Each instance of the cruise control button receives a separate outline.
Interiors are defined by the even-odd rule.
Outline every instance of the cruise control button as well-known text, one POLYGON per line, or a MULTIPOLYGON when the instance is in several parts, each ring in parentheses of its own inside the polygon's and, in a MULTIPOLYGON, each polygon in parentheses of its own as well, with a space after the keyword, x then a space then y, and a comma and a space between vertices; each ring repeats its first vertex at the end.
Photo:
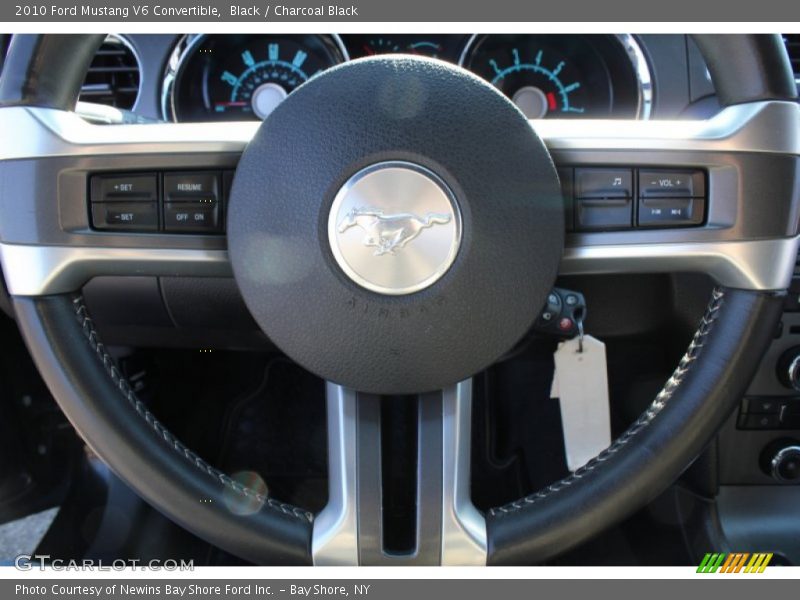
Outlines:
POLYGON ((684 226, 702 224, 704 204, 702 199, 690 198, 644 198, 639 200, 639 210, 638 225, 643 226, 684 226))
POLYGON ((107 176, 92 176, 91 181, 91 202, 108 202, 119 201, 123 202, 140 201, 146 202, 155 201, 157 197, 157 178, 155 174, 137 174, 133 175, 107 176))
POLYGON ((164 208, 164 225, 166 231, 175 232, 188 232, 209 233, 219 231, 219 203, 215 202, 204 203, 196 202, 167 202, 164 208))
POLYGON ((628 169, 613 169, 579 168, 575 170, 575 198, 623 198, 632 196, 632 171, 628 169))
POLYGON ((681 170, 641 170, 639 174, 639 195, 644 198, 655 197, 705 197, 705 185, 704 176, 701 171, 681 170))
POLYGON ((175 200, 182 200, 187 197, 206 197, 214 200, 218 200, 218 191, 219 173, 215 171, 211 172, 197 172, 169 173, 164 175, 164 192, 166 201, 175 200))
POLYGON ((96 229, 109 230, 153 231, 158 229, 158 212, 156 203, 134 202, 125 203, 119 202, 110 202, 106 203, 92 203, 92 216, 93 224, 96 229))

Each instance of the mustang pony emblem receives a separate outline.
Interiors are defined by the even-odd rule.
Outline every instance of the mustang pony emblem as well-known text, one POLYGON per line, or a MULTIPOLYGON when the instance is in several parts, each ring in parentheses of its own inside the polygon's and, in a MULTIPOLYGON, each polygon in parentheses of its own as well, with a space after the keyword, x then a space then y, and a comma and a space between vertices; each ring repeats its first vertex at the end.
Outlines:
POLYGON ((385 215, 382 210, 367 208, 352 208, 337 226, 340 234, 357 225, 367 234, 363 240, 365 246, 376 248, 374 255, 395 254, 396 250, 401 249, 409 242, 419 236, 423 230, 438 224, 447 224, 452 219, 450 215, 439 213, 427 213, 425 217, 421 217, 408 213, 402 213, 385 215))

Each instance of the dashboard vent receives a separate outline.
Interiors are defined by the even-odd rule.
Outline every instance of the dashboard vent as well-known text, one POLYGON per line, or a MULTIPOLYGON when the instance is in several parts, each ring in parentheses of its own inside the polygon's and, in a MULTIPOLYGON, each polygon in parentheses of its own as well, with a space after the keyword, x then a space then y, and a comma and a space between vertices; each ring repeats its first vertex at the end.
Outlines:
POLYGON ((99 49, 92 61, 85 80, 81 88, 80 101, 96 103, 128 110, 133 108, 139 92, 141 78, 139 65, 136 56, 128 43, 118 36, 109 35, 99 49))
POLYGON ((785 34, 783 37, 791 63, 795 78, 796 81, 800 81, 800 34, 785 34))

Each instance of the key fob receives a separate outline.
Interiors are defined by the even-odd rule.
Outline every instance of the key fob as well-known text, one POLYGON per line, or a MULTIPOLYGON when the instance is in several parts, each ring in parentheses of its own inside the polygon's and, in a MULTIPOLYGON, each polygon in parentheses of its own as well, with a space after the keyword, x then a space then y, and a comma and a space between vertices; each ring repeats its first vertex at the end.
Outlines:
POLYGON ((548 295, 545 306, 540 313, 534 325, 534 332, 565 338, 570 338, 579 334, 579 325, 586 317, 586 304, 584 296, 578 292, 561 288, 553 288, 548 295))

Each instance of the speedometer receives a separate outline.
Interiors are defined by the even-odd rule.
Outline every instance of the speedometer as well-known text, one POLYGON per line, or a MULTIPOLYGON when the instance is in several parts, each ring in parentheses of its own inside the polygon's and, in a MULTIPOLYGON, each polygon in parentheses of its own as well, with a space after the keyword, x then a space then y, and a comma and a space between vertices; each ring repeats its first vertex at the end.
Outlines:
POLYGON ((199 37, 191 41, 176 62, 175 74, 171 89, 171 101, 164 107, 178 121, 238 120, 265 119, 285 97, 315 74, 344 60, 347 55, 336 37, 308 35, 271 35, 225 36, 209 35, 199 37))
POLYGON ((646 116, 649 106, 650 80, 646 63, 634 40, 629 37, 590 35, 487 35, 473 37, 462 56, 462 65, 488 81, 509 97, 529 119, 582 117, 597 118, 646 116))

